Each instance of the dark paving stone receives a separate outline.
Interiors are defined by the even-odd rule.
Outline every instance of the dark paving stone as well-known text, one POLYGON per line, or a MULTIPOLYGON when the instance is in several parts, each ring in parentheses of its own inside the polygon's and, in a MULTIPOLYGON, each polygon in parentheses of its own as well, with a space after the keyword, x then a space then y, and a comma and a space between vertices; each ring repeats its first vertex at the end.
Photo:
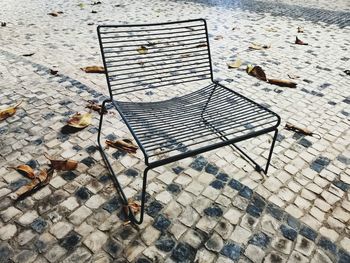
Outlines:
POLYGON ((32 144, 37 146, 42 144, 44 141, 43 140, 39 138, 39 139, 32 141, 32 144))
POLYGON ((114 197, 111 199, 102 206, 102 208, 109 212, 110 213, 112 213, 120 208, 121 208, 122 204, 120 200, 116 197, 114 197))
POLYGON ((106 136, 106 139, 109 140, 113 141, 117 139, 117 138, 114 134, 110 134, 106 136))
POLYGON ((70 250, 74 250, 79 244, 81 240, 82 239, 80 235, 74 231, 69 232, 64 238, 59 241, 61 242, 59 242, 62 247, 69 251, 70 250))
POLYGON ((299 230, 300 226, 300 222, 296 219, 290 215, 288 215, 286 219, 286 221, 289 226, 295 230, 299 230))
POLYGON ((162 214, 158 215, 153 224, 153 227, 161 231, 165 231, 170 226, 171 222, 171 221, 162 215, 160 215, 162 214))
POLYGON ((107 175, 103 175, 98 178, 98 181, 104 184, 105 184, 112 180, 110 175, 108 173, 107 175))
POLYGON ((149 216, 154 217, 162 210, 164 206, 160 203, 157 201, 152 201, 146 209, 146 212, 149 216))
POLYGON ((268 247, 271 241, 271 238, 269 236, 262 232, 256 234, 254 234, 247 243, 252 244, 260 247, 263 248, 263 249, 268 247))
POLYGON ((314 230, 307 226, 302 226, 299 232, 300 234, 309 239, 313 241, 315 241, 316 237, 317 237, 317 232, 314 231, 314 230))
POLYGON ((71 148, 74 150, 78 152, 78 151, 82 150, 82 147, 78 145, 75 145, 71 148))
POLYGON ((122 245, 116 241, 112 239, 108 239, 108 240, 104 246, 103 249, 114 258, 118 258, 120 256, 123 249, 122 245))
POLYGON ((347 252, 342 249, 340 249, 338 253, 338 263, 349 263, 350 261, 350 256, 349 252, 347 252))
POLYGON ((266 211, 270 214, 275 218, 279 220, 282 220, 284 215, 284 214, 283 210, 282 210, 276 206, 272 204, 268 204, 266 208, 266 211))
POLYGON ((79 162, 82 163, 89 167, 91 167, 94 163, 95 165, 95 160, 91 157, 87 157, 85 158, 79 162))
POLYGON ((310 147, 312 144, 310 141, 304 138, 301 138, 298 142, 298 143, 306 148, 310 147))
POLYGON ((208 162, 207 161, 204 157, 200 156, 196 158, 190 165, 190 167, 198 171, 202 171, 205 166, 206 166, 208 162))
POLYGON ((288 239, 292 241, 294 241, 295 240, 297 236, 297 232, 293 229, 283 224, 283 225, 280 226, 280 230, 281 230, 283 236, 288 239))
POLYGON ((346 165, 350 165, 350 158, 346 157, 343 155, 338 155, 337 158, 337 160, 346 165))
POLYGON ((229 176, 225 173, 221 173, 217 174, 216 178, 219 180, 224 181, 222 182, 227 182, 229 178, 229 176))
POLYGON ((185 243, 179 243, 172 252, 171 257, 175 262, 194 262, 196 254, 196 250, 191 246, 185 243))
POLYGON ((132 177, 136 177, 139 173, 137 170, 130 168, 124 171, 125 175, 132 177))
POLYGON ((136 263, 152 263, 152 261, 151 261, 146 258, 138 258, 136 261, 136 263))
POLYGON ((70 171, 66 171, 68 172, 65 172, 61 175, 63 179, 67 181, 71 181, 75 179, 77 176, 74 172, 70 171))
POLYGON ((262 212, 262 209, 251 204, 249 204, 246 209, 246 212, 252 216, 256 218, 260 217, 262 212))
POLYGON ((340 111, 340 113, 347 117, 350 116, 350 112, 348 112, 344 110, 340 111))
POLYGON ((154 93, 151 91, 147 91, 145 94, 149 96, 153 95, 154 93))
POLYGON ((238 191, 242 189, 243 187, 243 185, 238 181, 234 179, 231 179, 229 183, 228 184, 230 187, 238 191))
POLYGON ((333 181, 332 183, 337 187, 346 192, 350 189, 350 184, 348 184, 342 181, 333 181))
POLYGON ((89 199, 91 195, 91 192, 85 187, 81 187, 75 192, 75 196, 79 199, 85 201, 89 199))
POLYGON ((178 195, 181 191, 182 190, 181 186, 180 186, 176 184, 172 183, 173 184, 169 184, 167 187, 167 191, 168 191, 176 195, 178 195))
POLYGON ((316 159, 316 160, 311 163, 310 168, 319 173, 320 172, 330 163, 330 160, 328 158, 321 156, 316 159))
POLYGON ((39 164, 38 163, 36 160, 31 160, 29 161, 25 164, 31 167, 31 168, 36 169, 37 168, 39 164))
POLYGON ((249 188, 246 186, 242 186, 244 187, 239 190, 239 195, 245 198, 250 199, 253 193, 253 191, 249 188))
POLYGON ((89 130, 88 131, 92 133, 92 134, 96 134, 98 132, 98 128, 96 127, 91 127, 87 129, 89 130))
POLYGON ((261 209, 262 210, 264 209, 266 205, 266 201, 260 196, 258 195, 254 195, 251 201, 251 204, 261 209))
POLYGON ((329 104, 333 106, 337 104, 336 102, 332 101, 328 101, 328 105, 329 104))
POLYGON ((88 146, 85 150, 86 152, 90 154, 94 154, 98 149, 96 146, 92 145, 88 146))
POLYGON ((175 242, 170 236, 166 235, 162 235, 155 243, 156 248, 157 248, 162 251, 166 252, 170 252, 174 247, 175 246, 175 242))
POLYGON ((205 168, 205 171, 210 174, 216 175, 218 173, 219 169, 218 167, 214 165, 209 163, 205 168))
POLYGON ((219 180, 214 180, 214 181, 210 183, 210 187, 211 186, 214 188, 219 190, 224 188, 225 184, 225 183, 219 180))
POLYGON ((128 153, 118 150, 116 151, 112 154, 113 157, 118 160, 120 158, 126 155, 128 153))
POLYGON ((177 174, 179 174, 184 171, 184 168, 183 168, 179 166, 172 168, 172 170, 177 174))
POLYGON ((207 216, 214 217, 221 217, 223 215, 223 211, 222 210, 219 206, 215 205, 214 206, 206 208, 205 210, 204 208, 204 212, 207 216))
POLYGON ((5 242, 1 242, 0 245, 0 262, 2 263, 2 262, 6 263, 7 262, 11 262, 10 259, 14 254, 13 249, 5 242))
POLYGON ((113 237, 119 240, 124 241, 132 240, 137 234, 137 232, 132 226, 128 225, 122 228, 119 228, 116 233, 113 234, 113 237))
POLYGON ((228 242, 230 243, 225 244, 221 251, 219 252, 223 255, 233 260, 238 260, 240 257, 242 250, 242 248, 238 245, 232 242, 228 242))
POLYGON ((39 233, 43 233, 47 227, 48 224, 47 223, 43 218, 39 217, 35 219, 31 224, 32 229, 39 233))
POLYGON ((285 138, 286 137, 280 134, 278 134, 276 140, 279 142, 283 141, 285 138))
POLYGON ((337 247, 334 243, 327 239, 323 237, 321 237, 318 242, 317 244, 324 249, 331 252, 331 253, 335 254, 337 249, 337 247))
POLYGON ((350 104, 350 97, 346 98, 341 102, 347 103, 345 104, 350 104))

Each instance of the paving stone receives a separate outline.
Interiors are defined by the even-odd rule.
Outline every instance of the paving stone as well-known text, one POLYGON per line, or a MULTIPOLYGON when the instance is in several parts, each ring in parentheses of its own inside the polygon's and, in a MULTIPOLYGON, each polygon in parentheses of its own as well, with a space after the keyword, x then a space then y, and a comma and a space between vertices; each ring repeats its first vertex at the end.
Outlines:
POLYGON ((58 245, 56 245, 53 247, 44 255, 47 260, 52 263, 55 262, 59 262, 62 257, 66 254, 66 250, 58 245))
POLYGON ((265 252, 260 248, 256 246, 252 245, 248 245, 246 248, 244 253, 252 262, 257 263, 262 262, 263 259, 265 255, 265 252))
POLYGON ((153 201, 147 206, 146 211, 149 216, 154 217, 162 210, 164 206, 160 203, 157 201, 153 201))
POLYGON ((314 230, 307 226, 302 226, 299 232, 300 234, 309 239, 313 241, 316 239, 317 235, 317 234, 314 230))
POLYGON ((85 204, 88 208, 95 209, 99 208, 106 200, 102 197, 99 195, 94 195, 88 200, 87 200, 85 204))
POLYGON ((175 246, 175 242, 170 236, 166 235, 162 235, 155 243, 156 248, 162 251, 166 252, 170 252, 174 247, 175 246))
POLYGON ((173 250, 171 255, 171 259, 172 259, 176 262, 193 262, 195 258, 196 254, 196 252, 194 248, 189 245, 185 243, 179 243, 173 250))
POLYGON ((35 211, 28 211, 19 218, 18 217, 18 222, 23 225, 25 226, 31 224, 38 216, 37 212, 35 211))
POLYGON ((321 237, 318 242, 317 244, 325 250, 330 252, 334 254, 335 254, 337 249, 335 244, 326 238, 322 237, 321 237))
POLYGON ((36 236, 35 233, 31 230, 26 230, 20 233, 19 234, 17 238, 18 242, 21 246, 26 244, 30 241, 36 236))
POLYGON ((285 258, 281 255, 277 254, 279 253, 272 252, 270 253, 264 258, 264 262, 269 263, 283 263, 287 262, 285 258))
POLYGON ((1 217, 4 222, 7 222, 18 215, 22 213, 22 212, 14 207, 10 206, 12 207, 10 207, 5 210, 1 212, 1 217))
POLYGON ((203 211, 207 216, 212 217, 221 217, 223 215, 223 211, 222 210, 219 206, 215 205, 204 209, 204 211, 203 211))
POLYGON ((311 263, 331 263, 332 261, 325 253, 320 250, 316 250, 316 252, 310 262, 311 263))
POLYGON ((195 262, 202 263, 214 263, 215 261, 215 254, 212 253, 204 249, 199 249, 201 250, 198 250, 196 255, 195 262))
POLYGON ((103 248, 106 252, 114 258, 118 258, 121 254, 123 248, 121 244, 116 241, 112 239, 108 239, 108 240, 105 244, 103 248))
POLYGON ((227 242, 222 249, 220 253, 225 256, 233 260, 235 260, 239 259, 240 255, 242 252, 242 248, 238 245, 232 242, 227 242))
POLYGON ((13 257, 13 261, 17 263, 27 263, 36 262, 37 255, 34 251, 28 250, 23 250, 13 257))
POLYGON ((298 234, 297 241, 295 248, 295 249, 307 257, 310 257, 315 248, 315 244, 308 239, 303 237, 299 235, 298 234))
POLYGON ((47 227, 48 224, 47 223, 43 218, 39 217, 35 219, 31 225, 32 229, 39 233, 43 233, 47 227))
POLYGON ((66 236, 59 241, 60 245, 68 251, 73 250, 78 246, 81 240, 82 239, 80 235, 79 235, 74 231, 72 231, 66 235, 64 235, 66 236))
POLYGON ((224 215, 224 218, 228 220, 231 224, 235 225, 238 224, 239 221, 243 214, 238 210, 233 208, 229 209, 224 215))
POLYGON ((309 258, 308 258, 304 256, 300 253, 296 251, 293 251, 289 258, 289 261, 288 262, 305 263, 310 262, 309 258))
POLYGON ((154 243, 159 237, 161 233, 160 231, 151 226, 148 226, 144 231, 141 236, 142 239, 145 244, 149 246, 150 245, 154 243))
POLYGON ((82 242, 93 252, 96 253, 104 244, 107 240, 108 237, 102 232, 98 230, 97 230, 93 232, 82 242))
POLYGON ((280 229, 282 233, 283 236, 288 239, 292 241, 294 241, 295 240, 297 236, 297 232, 293 229, 285 225, 281 225, 280 229))
POLYGON ((249 231, 244 228, 240 227, 241 226, 236 226, 232 234, 231 235, 230 239, 234 241, 239 244, 246 244, 250 238, 252 234, 253 233, 249 231))
POLYGON ((92 214, 92 211, 88 208, 84 206, 81 206, 81 207, 74 211, 69 217, 69 219, 73 224, 78 225, 82 223, 88 216, 92 214))
POLYGON ((289 255, 291 252, 293 244, 293 242, 287 239, 278 237, 275 237, 272 241, 271 243, 272 247, 276 249, 277 251, 282 253, 285 254, 289 255))
POLYGON ((171 222, 171 221, 167 219, 167 218, 160 214, 161 215, 158 215, 155 219, 154 224, 153 222, 153 227, 159 230, 160 231, 164 231, 170 226, 171 222))
POLYGON ((73 225, 66 222, 58 222, 58 223, 52 226, 49 231, 50 231, 50 233, 54 235, 56 238, 60 239, 66 235, 73 229, 73 225))
POLYGON ((230 236, 233 230, 233 226, 226 220, 224 220, 224 219, 220 221, 215 228, 215 231, 224 239, 228 239, 230 236))
POLYGON ((12 238, 17 232, 17 227, 13 224, 7 224, 7 225, 0 227, 0 236, 1 240, 7 240, 12 238))
POLYGON ((271 239, 269 236, 262 232, 259 233, 255 234, 249 239, 248 244, 252 244, 258 246, 262 248, 265 248, 270 245, 271 239))
MULTIPOLYGON (((73 263, 88 262, 88 261, 91 257, 91 253, 85 248, 83 247, 79 247, 69 256, 62 261, 64 263, 73 263)), ((99 261, 95 261, 93 262, 97 262, 99 261)))
POLYGON ((218 234, 214 233, 210 238, 205 244, 205 247, 209 250, 216 252, 220 252, 222 249, 224 245, 224 243, 222 239, 218 234))

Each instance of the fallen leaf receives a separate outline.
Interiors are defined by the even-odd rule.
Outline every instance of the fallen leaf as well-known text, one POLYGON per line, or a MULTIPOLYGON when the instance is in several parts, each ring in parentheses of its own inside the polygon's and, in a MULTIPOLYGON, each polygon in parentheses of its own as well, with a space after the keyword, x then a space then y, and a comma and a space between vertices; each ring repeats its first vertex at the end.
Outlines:
POLYGON ((262 68, 260 66, 256 66, 248 65, 246 70, 248 74, 257 78, 264 81, 267 81, 266 75, 262 68))
POLYGON ((54 17, 56 17, 60 14, 57 12, 51 12, 47 14, 54 17))
POLYGON ((66 159, 68 160, 57 160, 53 159, 49 156, 45 154, 45 157, 49 160, 51 164, 50 165, 52 169, 63 171, 74 170, 77 168, 78 164, 78 162, 74 160, 66 159))
POLYGON ((134 215, 138 213, 139 213, 141 207, 139 203, 134 201, 131 199, 128 200, 128 205, 124 205, 123 207, 124 213, 128 216, 129 214, 130 209, 131 211, 134 215))
POLYGON ((216 40, 220 40, 224 38, 222 35, 219 35, 214 38, 216 40))
POLYGON ((92 9, 91 13, 97 13, 97 11, 93 10, 92 9))
POLYGON ((90 25, 90 26, 95 24, 92 22, 90 22, 86 25, 90 25))
POLYGON ((6 27, 7 23, 6 25, 6 22, 1 22, 1 27, 6 27))
POLYGON ((249 48, 249 49, 258 50, 267 49, 271 47, 271 45, 267 45, 255 44, 254 43, 250 45, 249 48))
POLYGON ((300 76, 292 74, 287 74, 290 79, 296 79, 300 78, 300 76))
POLYGON ((304 29, 302 27, 298 27, 297 30, 298 33, 304 33, 304 29))
POLYGON ((7 108, 2 110, 0 110, 0 121, 7 119, 7 118, 12 116, 16 113, 17 109, 22 102, 22 101, 20 102, 14 106, 12 107, 7 108))
POLYGON ((100 66, 86 66, 88 67, 84 67, 80 69, 87 73, 105 73, 105 71, 104 67, 100 66))
POLYGON ((147 46, 155 46, 157 43, 156 42, 146 41, 148 42, 147 46))
POLYGON ((305 128, 298 127, 292 124, 287 122, 284 128, 287 130, 293 131, 304 135, 311 136, 316 135, 316 134, 305 128))
POLYGON ((264 29, 269 32, 278 32, 278 30, 272 27, 264 29))
POLYGON ((90 5, 94 5, 103 4, 99 1, 95 1, 97 2, 94 2, 90 5))
POLYGON ((297 83, 287 80, 273 79, 269 79, 267 80, 269 84, 277 85, 283 87, 296 88, 297 84, 297 83))
POLYGON ((196 48, 205 47, 207 47, 207 43, 202 43, 198 45, 197 44, 196 48))
POLYGON ((110 147, 118 149, 124 151, 128 153, 136 153, 138 146, 135 145, 131 140, 127 139, 121 139, 114 141, 106 140, 106 142, 105 142, 107 147, 106 148, 110 147))
POLYGON ((28 57, 34 55, 36 53, 26 53, 28 54, 24 54, 21 56, 28 57))
POLYGON ((227 64, 228 68, 238 68, 242 65, 242 61, 239 59, 235 60, 237 61, 228 62, 227 64))
MULTIPOLYGON (((89 100, 88 99, 88 103, 86 107, 87 108, 91 109, 100 113, 101 114, 102 109, 102 105, 98 104, 97 103, 97 102, 89 100)), ((104 108, 103 114, 105 114, 109 112, 105 109, 104 108)))
POLYGON ((63 12, 61 11, 56 12, 59 14, 63 14, 63 12))
POLYGON ((8 169, 14 169, 23 175, 31 179, 34 179, 35 177, 33 169, 29 166, 24 164, 25 165, 20 165, 16 167, 8 167, 8 169))
POLYGON ((58 71, 56 70, 50 69, 50 74, 53 75, 57 75, 58 71))
POLYGON ((296 36, 295 44, 302 45, 308 45, 308 43, 306 43, 301 40, 297 37, 296 36))
POLYGON ((140 48, 137 49, 138 53, 143 54, 147 54, 148 52, 147 46, 146 48, 144 45, 141 45, 140 48))
POLYGON ((26 196, 31 193, 43 186, 48 184, 51 179, 53 175, 53 169, 49 169, 48 171, 45 169, 40 171, 38 175, 31 181, 27 184, 21 187, 9 196, 13 199, 16 200, 22 197, 26 196))
POLYGON ((344 70, 344 73, 349 76, 350 74, 350 70, 344 70))
POLYGON ((237 29, 237 27, 233 27, 231 30, 233 31, 237 29))
POLYGON ((85 113, 83 114, 77 113, 71 117, 67 122, 67 125, 75 128, 79 128, 81 129, 86 127, 90 125, 91 123, 92 117, 91 113, 85 113))

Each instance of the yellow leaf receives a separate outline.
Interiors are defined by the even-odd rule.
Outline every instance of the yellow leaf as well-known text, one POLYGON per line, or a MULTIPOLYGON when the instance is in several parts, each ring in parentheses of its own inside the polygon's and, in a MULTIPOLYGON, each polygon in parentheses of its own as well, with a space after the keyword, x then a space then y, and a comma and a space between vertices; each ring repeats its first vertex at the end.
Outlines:
POLYGON ((267 49, 271 47, 271 45, 267 45, 255 44, 254 43, 250 45, 249 48, 249 49, 258 50, 267 49))
POLYGON ((51 158, 47 155, 45 153, 45 157, 51 162, 51 168, 57 170, 65 171, 72 170, 76 169, 78 165, 78 163, 77 161, 68 159, 64 160, 55 160, 51 158))
POLYGON ((77 113, 71 117, 72 118, 67 121, 67 125, 72 126, 70 127, 80 128, 84 128, 90 125, 91 123, 92 118, 92 114, 90 113, 85 113, 83 114, 77 113))
POLYGON ((242 62, 239 58, 238 60, 230 62, 227 63, 228 68, 239 68, 242 64, 242 62))
POLYGON ((297 83, 287 80, 273 79, 268 79, 268 83, 276 85, 283 87, 296 88, 297 84, 297 83))
POLYGON ((22 102, 21 100, 21 102, 12 107, 7 108, 2 110, 0 110, 0 121, 7 119, 7 118, 12 116, 16 113, 17 109, 22 102))
POLYGON ((32 168, 30 166, 26 165, 20 165, 16 167, 7 167, 13 169, 14 169, 23 175, 31 179, 35 178, 34 172, 32 168))
POLYGON ((89 66, 81 68, 81 70, 85 71, 87 73, 105 73, 105 71, 104 67, 100 66, 89 66))
POLYGON ((141 54, 147 54, 148 52, 148 51, 147 47, 146 47, 142 45, 141 46, 141 47, 136 50, 141 54))

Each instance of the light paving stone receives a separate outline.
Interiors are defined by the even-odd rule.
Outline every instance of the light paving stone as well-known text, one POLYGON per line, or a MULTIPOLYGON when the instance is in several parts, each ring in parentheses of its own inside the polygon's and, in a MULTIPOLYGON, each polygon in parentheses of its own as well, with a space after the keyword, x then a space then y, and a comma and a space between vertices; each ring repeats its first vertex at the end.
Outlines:
POLYGON ((141 243, 137 241, 133 241, 130 246, 128 246, 124 252, 127 259, 130 262, 134 261, 137 256, 140 255, 145 248, 145 246, 141 243))
POLYGON ((227 240, 230 236, 232 232, 234 227, 226 220, 222 219, 217 225, 215 228, 215 230, 223 239, 227 240))
POLYGON ((213 230, 217 223, 217 222, 211 218, 206 217, 202 217, 198 222, 196 225, 197 228, 207 233, 211 232, 212 228, 213 230))
POLYGON ((190 229, 183 235, 182 242, 184 242, 191 245, 194 249, 198 249, 201 246, 203 237, 194 230, 190 229))
POLYGON ((69 217, 69 219, 73 224, 78 225, 82 223, 86 218, 92 214, 92 211, 88 208, 85 206, 81 206, 81 207, 74 211, 69 217))
POLYGON ((186 191, 191 193, 197 196, 203 191, 204 187, 202 184, 196 181, 194 181, 188 185, 185 189, 186 191))
POLYGON ((287 262, 287 259, 283 256, 277 253, 273 252, 269 253, 264 259, 264 262, 269 263, 276 263, 278 262, 283 263, 287 262))
POLYGON ((65 255, 67 251, 65 249, 58 245, 56 245, 53 247, 44 255, 47 260, 52 263, 56 262, 60 262, 60 259, 65 255))
MULTIPOLYGON (((83 247, 79 247, 79 248, 61 262, 64 263, 75 263, 86 262, 91 258, 91 254, 87 249, 83 247)), ((98 261, 93 261, 96 262, 98 261)))
POLYGON ((276 249, 278 251, 284 254, 289 255, 291 252, 293 244, 293 242, 287 239, 278 237, 275 237, 272 241, 271 243, 272 247, 276 249))
POLYGON ((76 198, 74 197, 69 197, 69 198, 60 204, 62 206, 66 208, 71 211, 72 211, 79 206, 79 203, 78 203, 76 198))
POLYGON ((321 250, 316 250, 316 251, 310 262, 311 263, 332 263, 332 260, 321 250))
POLYGON ((160 231, 151 226, 148 226, 144 231, 141 236, 142 240, 145 244, 149 246, 150 245, 156 241, 159 237, 161 233, 160 231))
POLYGON ((339 234, 335 231, 332 229, 327 228, 325 227, 321 227, 319 230, 320 234, 322 234, 322 235, 327 237, 329 239, 334 242, 336 242, 339 236, 339 234))
POLYGON ((7 224, 7 225, 0 227, 0 239, 2 240, 6 240, 10 239, 15 235, 17 231, 17 227, 13 224, 7 224))
POLYGON ((234 241, 239 244, 246 244, 253 233, 246 229, 241 227, 242 226, 236 226, 234 230, 231 235, 230 239, 234 241))
POLYGON ((301 253, 305 256, 309 258, 313 252, 315 248, 315 244, 313 242, 306 238, 300 235, 297 236, 297 241, 295 246, 295 250, 301 253))
POLYGON ((26 263, 37 262, 36 259, 38 255, 33 251, 29 250, 21 250, 17 255, 13 257, 13 262, 20 263, 26 263))
POLYGON ((350 238, 346 237, 344 237, 340 242, 340 244, 343 248, 344 249, 347 251, 350 251, 350 238))
POLYGON ((224 214, 224 218, 228 220, 231 224, 236 225, 239 223, 240 219, 241 218, 243 214, 239 210, 232 208, 230 209, 224 214))
POLYGON ((275 218, 268 214, 264 214, 261 220, 261 225, 262 229, 268 233, 270 233, 274 235, 276 234, 276 231, 278 231, 280 226, 280 224, 275 218))
POLYGON ((210 199, 202 196, 199 196, 191 203, 192 207, 200 214, 202 214, 204 209, 205 209, 210 206, 210 205, 212 202, 210 199))
POLYGON ((27 212, 20 217, 18 218, 18 222, 23 225, 25 226, 31 224, 38 216, 37 212, 35 211, 29 211, 27 212))
POLYGON ((350 218, 350 213, 347 212, 343 209, 339 207, 337 207, 332 214, 333 216, 334 217, 344 223, 346 223, 350 218))
POLYGON ((184 206, 186 206, 190 205, 193 201, 193 196, 186 192, 182 192, 179 196, 177 200, 178 202, 184 206))
POLYGON ((102 197, 100 195, 96 194, 97 195, 93 195, 90 199, 86 201, 85 205, 89 208, 91 209, 95 209, 99 208, 102 204, 106 202, 106 200, 102 197))
POLYGON ((215 232, 208 240, 205 244, 205 247, 209 250, 215 252, 220 252, 224 245, 223 239, 217 234, 215 232))
POLYGON ((179 216, 179 221, 185 225, 189 227, 190 227, 194 224, 199 221, 200 215, 191 207, 186 207, 180 217, 179 216))
POLYGON ((22 246, 26 244, 30 241, 36 236, 34 232, 31 230, 26 230, 18 234, 17 238, 18 242, 18 244, 20 244, 22 246))
POLYGON ((164 191, 155 196, 155 199, 163 203, 164 204, 168 204, 173 198, 171 194, 167 191, 164 191))
POLYGON ((60 239, 66 235, 73 229, 73 225, 68 223, 69 222, 58 222, 58 223, 52 226, 49 231, 50 231, 50 233, 54 235, 56 238, 60 239))
POLYGON ((22 212, 14 207, 12 206, 10 207, 5 210, 1 212, 1 216, 2 220, 6 223, 7 222, 13 218, 20 214, 22 214, 22 212))
POLYGON ((177 240, 180 239, 180 238, 183 234, 184 233, 187 231, 187 227, 179 223, 175 223, 171 225, 170 231, 174 236, 177 240))
POLYGON ((55 177, 50 181, 50 185, 57 189, 63 186, 68 182, 66 181, 62 178, 63 177, 57 176, 55 177))
POLYGON ((306 263, 310 262, 309 258, 308 258, 304 256, 300 253, 296 251, 293 251, 290 256, 287 262, 290 263, 306 263))
POLYGON ((107 235, 102 232, 98 230, 97 230, 93 232, 82 242, 93 252, 96 253, 104 244, 107 240, 107 235))
POLYGON ((253 245, 249 244, 246 248, 244 253, 251 261, 255 263, 261 263, 265 255, 265 253, 260 247, 253 245))
POLYGON ((195 262, 202 263, 214 263, 216 258, 215 254, 208 251, 209 250, 203 249, 201 249, 197 251, 196 256, 195 262))

